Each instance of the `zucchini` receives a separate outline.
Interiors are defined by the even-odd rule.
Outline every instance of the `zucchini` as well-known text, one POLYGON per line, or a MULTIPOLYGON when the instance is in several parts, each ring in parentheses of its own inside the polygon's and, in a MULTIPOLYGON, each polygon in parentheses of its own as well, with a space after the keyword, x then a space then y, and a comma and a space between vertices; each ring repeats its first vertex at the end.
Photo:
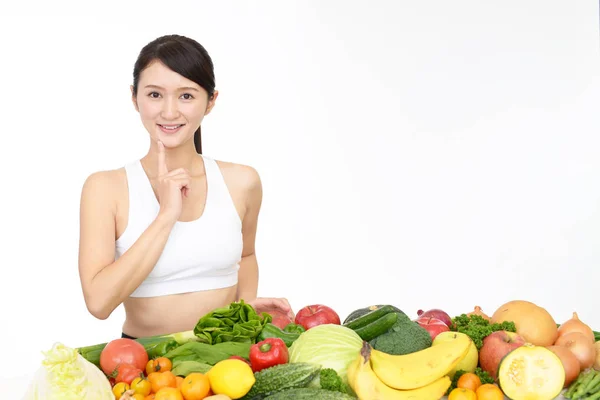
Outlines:
MULTIPOLYGON (((315 388, 295 388, 282 391, 266 397, 265 400, 356 400, 357 398, 353 396, 339 392, 315 388)), ((372 399, 364 399, 368 400, 372 399)))
POLYGON ((349 323, 371 312, 379 309, 385 307, 390 307, 397 313, 398 313, 400 318, 403 318, 404 315, 408 320, 409 318, 403 311, 394 306, 390 305, 374 305, 364 308, 358 309, 350 313, 343 322, 345 326, 349 323))
POLYGON ((285 390, 296 388, 305 388, 319 375, 322 365, 310 363, 286 363, 267 368, 255 373, 255 382, 251 389, 241 400, 260 400, 264 399, 268 396, 279 392, 285 390))
POLYGON ((363 315, 351 321, 344 324, 345 327, 355 330, 366 326, 378 320, 382 317, 390 313, 395 312, 394 307, 389 305, 385 305, 385 306, 378 308, 363 315))
POLYGON ((391 312, 372 322, 367 325, 361 327, 353 330, 365 341, 370 341, 381 335, 385 333, 395 324, 398 319, 398 314, 394 312, 391 312))

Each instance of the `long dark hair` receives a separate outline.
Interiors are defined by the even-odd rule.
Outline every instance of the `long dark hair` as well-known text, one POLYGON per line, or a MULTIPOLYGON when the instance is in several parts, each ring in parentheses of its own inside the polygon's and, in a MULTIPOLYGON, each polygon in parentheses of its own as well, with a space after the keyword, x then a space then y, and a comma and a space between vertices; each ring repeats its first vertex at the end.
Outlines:
MULTIPOLYGON (((204 47, 196 41, 184 36, 173 34, 160 37, 152 41, 143 47, 134 65, 133 78, 133 95, 137 96, 138 85, 141 72, 154 61, 159 61, 170 69, 188 79, 196 83, 200 86, 208 93, 209 99, 213 96, 215 88, 214 66, 211 58, 204 47)), ((202 154, 201 131, 200 126, 194 134, 194 142, 197 153, 202 154)))

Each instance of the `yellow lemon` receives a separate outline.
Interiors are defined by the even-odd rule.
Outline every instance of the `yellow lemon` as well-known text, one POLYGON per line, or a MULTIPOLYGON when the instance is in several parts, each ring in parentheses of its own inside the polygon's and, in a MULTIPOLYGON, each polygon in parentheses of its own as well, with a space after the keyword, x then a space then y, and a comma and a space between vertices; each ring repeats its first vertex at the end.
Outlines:
POLYGON ((225 359, 215 364, 206 374, 209 378, 210 386, 214 394, 222 394, 227 396, 234 400, 239 399, 248 393, 255 382, 255 376, 250 366, 243 361, 235 359, 225 359))

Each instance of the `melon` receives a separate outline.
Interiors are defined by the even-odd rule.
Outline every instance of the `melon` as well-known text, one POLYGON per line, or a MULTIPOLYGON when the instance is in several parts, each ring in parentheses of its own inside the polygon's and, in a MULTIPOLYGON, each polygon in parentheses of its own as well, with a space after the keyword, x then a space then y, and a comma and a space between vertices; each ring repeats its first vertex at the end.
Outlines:
POLYGON ((557 398, 563 389, 565 381, 565 371, 559 357, 548 348, 526 344, 511 351, 500 361, 498 372, 498 380, 500 388, 509 399, 516 400, 552 400, 557 398))
POLYGON ((514 322, 518 334, 524 338, 527 342, 537 346, 542 346, 546 347, 554 344, 558 336, 558 327, 554 319, 547 310, 531 302, 522 300, 515 300, 506 303, 499 307, 494 313, 491 318, 491 323, 500 323, 506 321, 514 322))

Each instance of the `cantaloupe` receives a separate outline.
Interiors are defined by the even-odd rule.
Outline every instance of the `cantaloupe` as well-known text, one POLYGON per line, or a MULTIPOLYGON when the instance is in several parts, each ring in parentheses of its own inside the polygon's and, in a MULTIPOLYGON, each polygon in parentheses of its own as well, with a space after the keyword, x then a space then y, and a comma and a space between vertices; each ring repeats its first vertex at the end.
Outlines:
POLYGON ((558 327, 554 319, 547 310, 531 302, 522 300, 515 300, 506 303, 499 307, 494 313, 491 318, 491 323, 500 323, 506 321, 511 321, 515 323, 517 333, 524 338, 527 342, 537 346, 550 346, 554 344, 558 336, 558 327))

